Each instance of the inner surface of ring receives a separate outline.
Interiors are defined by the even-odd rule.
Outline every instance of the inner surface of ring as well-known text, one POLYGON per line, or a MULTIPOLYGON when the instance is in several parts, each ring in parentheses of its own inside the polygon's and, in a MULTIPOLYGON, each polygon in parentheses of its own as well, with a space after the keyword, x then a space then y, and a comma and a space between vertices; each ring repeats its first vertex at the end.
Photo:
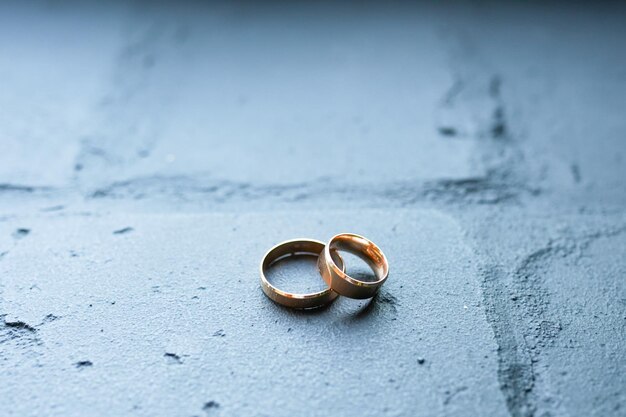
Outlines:
POLYGON ((355 255, 368 264, 376 276, 377 280, 383 279, 388 274, 388 267, 383 255, 377 247, 365 239, 349 235, 343 236, 341 235, 334 238, 329 248, 330 253, 334 260, 338 251, 344 251, 355 255))
MULTIPOLYGON (((298 241, 275 247, 265 258, 263 264, 263 272, 267 281, 275 288, 287 293, 304 295, 318 293, 329 290, 328 286, 321 277, 317 265, 317 257, 324 247, 322 243, 303 241, 298 241)), ((343 270, 343 261, 340 256, 334 255, 332 260, 343 270)))
POLYGON ((321 277, 317 268, 317 255, 303 252, 292 255, 285 255, 271 263, 269 268, 265 272, 266 278, 274 287, 286 292, 294 294, 306 294, 320 292, 326 290, 328 286, 321 277))

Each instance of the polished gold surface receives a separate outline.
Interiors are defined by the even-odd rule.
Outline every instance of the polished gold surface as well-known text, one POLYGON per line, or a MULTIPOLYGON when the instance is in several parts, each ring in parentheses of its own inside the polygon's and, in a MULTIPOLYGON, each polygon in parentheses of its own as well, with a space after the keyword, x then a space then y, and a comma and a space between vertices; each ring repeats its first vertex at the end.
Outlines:
MULTIPOLYGON (((291 308, 304 309, 319 307, 324 305, 334 300, 338 294, 329 288, 319 292, 303 294, 297 294, 291 293, 278 289, 269 282, 265 274, 268 268, 275 262, 287 256, 304 254, 308 254, 317 256, 322 254, 325 247, 324 243, 316 240, 308 239, 296 239, 283 242, 275 246, 268 251, 263 258, 260 267, 261 286, 264 293, 271 299, 277 303, 291 308)), ((345 269, 343 261, 339 254, 334 254, 331 259, 338 269, 343 271, 345 269)))
POLYGON ((327 284, 337 293, 344 296, 357 299, 364 299, 373 297, 388 277, 389 266, 386 258, 382 251, 372 242, 361 236, 347 233, 343 233, 333 237, 318 258, 318 265, 321 274, 327 284), (338 265, 335 261, 340 250, 354 254, 366 262, 372 269, 376 277, 376 281, 364 281, 353 278, 346 274, 344 264, 338 265))

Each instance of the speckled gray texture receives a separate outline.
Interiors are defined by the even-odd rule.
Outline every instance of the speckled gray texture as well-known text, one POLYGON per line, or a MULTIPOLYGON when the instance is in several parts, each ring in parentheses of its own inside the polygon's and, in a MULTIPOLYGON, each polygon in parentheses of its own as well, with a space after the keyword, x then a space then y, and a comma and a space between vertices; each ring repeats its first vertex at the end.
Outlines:
MULTIPOLYGON (((405 5, 130 3, 3 2, 0 11, 0 416, 329 416, 622 416, 626 407, 626 136, 626 55, 622 54, 626 8, 614 4, 566 5, 463 3, 415 6, 405 5), (325 240, 342 230, 366 235, 381 246, 390 260, 392 275, 372 302, 341 299, 316 312, 296 312, 275 305, 261 293, 257 267, 264 252, 280 240, 303 237, 325 240)), ((294 272, 293 288, 320 288, 308 262, 280 267, 275 277, 283 286, 294 272)), ((361 272, 349 258, 349 271, 361 272)))
MULTIPOLYGON (((3 308, 11 312, 11 320, 34 324, 34 329, 19 330, 23 334, 4 343, 14 353, 3 360, 4 377, 29 382, 28 391, 39 393, 36 403, 18 402, 12 404, 17 415, 49 411, 78 416, 86 407, 95 414, 137 414, 194 415, 208 400, 220 403, 220 412, 235 415, 293 415, 301 405, 316 414, 410 414, 415 410, 504 413, 507 408, 498 388, 496 346, 482 303, 478 264, 463 241, 459 225, 450 217, 431 211, 302 212, 296 211, 258 214, 132 215, 74 219, 52 218, 30 222, 34 235, 1 264, 4 281, 3 308), (386 249, 395 277, 373 303, 340 300, 324 311, 300 314, 272 304, 259 289, 257 270, 262 253, 277 241, 302 235, 326 239, 343 228, 362 231, 386 249), (112 230, 131 224, 134 230, 124 235, 113 235, 112 230), (393 223, 378 220, 392 214, 393 223), (77 363, 87 360, 93 365, 77 367, 77 363), (37 377, 43 370, 50 379, 37 377), (60 275, 37 271, 59 271, 60 275)), ((25 386, 10 384, 2 388, 4 398, 22 398, 25 386)))

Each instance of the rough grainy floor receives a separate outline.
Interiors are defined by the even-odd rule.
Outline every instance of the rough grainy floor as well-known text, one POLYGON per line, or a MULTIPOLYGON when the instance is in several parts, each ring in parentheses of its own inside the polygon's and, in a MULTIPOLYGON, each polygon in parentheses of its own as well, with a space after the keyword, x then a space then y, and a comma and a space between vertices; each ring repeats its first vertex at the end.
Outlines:
MULTIPOLYGON (((4 416, 439 416, 623 416, 626 412, 626 92, 626 7, 609 4, 570 5, 457 3, 445 5, 217 4, 22 2, 0 3, 0 413, 4 416), (391 263, 391 278, 372 302, 341 299, 321 311, 298 313, 275 305, 260 292, 257 268, 264 251, 281 240, 304 236, 324 240, 343 230, 364 234, 383 247, 391 263)), ((276 266, 271 278, 291 290, 320 287, 313 262, 291 260, 276 266)), ((361 274, 350 257, 347 269, 361 274)))

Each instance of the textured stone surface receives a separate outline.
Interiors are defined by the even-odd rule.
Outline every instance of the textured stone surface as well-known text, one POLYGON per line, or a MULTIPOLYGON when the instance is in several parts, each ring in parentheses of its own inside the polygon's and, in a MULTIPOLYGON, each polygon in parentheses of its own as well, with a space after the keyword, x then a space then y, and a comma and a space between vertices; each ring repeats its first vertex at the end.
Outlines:
POLYGON ((34 411, 78 415, 86 409, 95 413, 152 415, 156 410, 165 415, 194 415, 205 402, 216 401, 225 414, 293 415, 302 406, 321 414, 396 415, 437 412, 503 414, 507 408, 498 388, 496 344, 483 310, 478 266, 454 219, 429 210, 344 212, 302 212, 298 210, 274 214, 118 215, 68 220, 56 216, 29 222, 35 233, 2 263, 4 307, 14 322, 33 323, 33 329, 10 329, 5 345, 13 354, 3 358, 3 376, 30 384, 6 384, 2 389, 3 398, 26 399, 31 392, 38 392, 36 403, 12 401, 15 413, 23 416, 34 411), (342 229, 362 231, 385 247, 396 277, 372 303, 340 300, 321 312, 299 313, 274 305, 259 290, 257 267, 263 252, 277 241, 302 235, 325 239, 342 229), (130 225, 134 230, 121 235, 112 231, 130 225), (393 224, 378 220, 392 214, 393 224), (43 371, 48 378, 36 377, 43 371), (93 365, 79 366, 85 360, 93 365))
MULTIPOLYGON (((135 415, 214 416, 370 415, 375 416, 620 416, 626 408, 626 189, 626 118, 625 8, 612 4, 546 6, 538 4, 336 5, 102 4, 5 2, 0 5, 0 392, 0 416, 135 415), (258 264, 264 251, 281 240, 304 236, 324 240, 343 230, 367 235, 384 249, 391 263, 391 276, 382 293, 369 303, 341 299, 322 311, 303 313, 280 308, 264 297, 258 283, 258 264)), ((320 288, 312 263, 289 261, 273 270, 275 281, 294 289, 320 288)), ((350 257, 349 271, 363 272, 350 257)))

